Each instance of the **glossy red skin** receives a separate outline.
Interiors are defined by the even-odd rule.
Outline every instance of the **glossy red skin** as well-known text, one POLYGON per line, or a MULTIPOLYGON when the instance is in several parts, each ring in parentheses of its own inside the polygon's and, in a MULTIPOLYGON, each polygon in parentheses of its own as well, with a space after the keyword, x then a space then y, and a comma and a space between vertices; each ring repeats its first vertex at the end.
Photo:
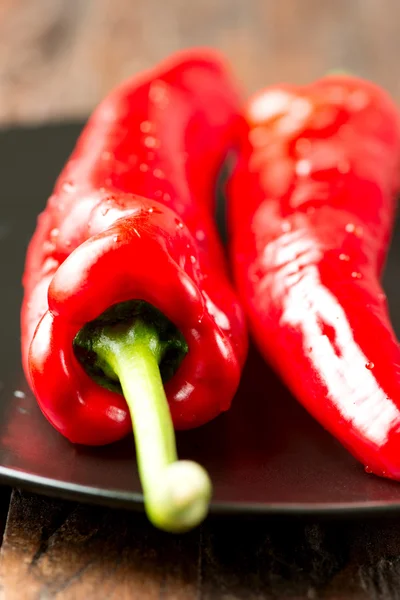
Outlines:
POLYGON ((273 364, 293 393, 315 418, 373 473, 400 479, 400 358, 399 345, 389 319, 386 299, 379 282, 391 235, 400 175, 400 131, 398 110, 386 94, 371 83, 348 76, 328 76, 306 87, 275 86, 258 94, 247 104, 242 153, 229 186, 230 206, 231 256, 238 288, 248 314, 252 332, 264 357, 273 364))
POLYGON ((116 89, 97 108, 81 136, 72 155, 59 178, 29 246, 23 282, 25 291, 22 313, 22 350, 24 369, 43 412, 56 429, 73 442, 93 445, 110 443, 123 437, 131 430, 131 422, 124 398, 99 386, 85 372, 75 358, 72 345, 74 337, 85 323, 97 317, 113 304, 132 299, 142 299, 157 307, 182 331, 190 349, 174 377, 165 385, 175 428, 184 429, 201 425, 228 408, 237 387, 246 353, 246 335, 241 308, 227 278, 223 256, 212 219, 212 202, 217 171, 234 137, 237 124, 239 99, 229 73, 218 56, 205 51, 178 53, 154 70, 133 78, 116 89))

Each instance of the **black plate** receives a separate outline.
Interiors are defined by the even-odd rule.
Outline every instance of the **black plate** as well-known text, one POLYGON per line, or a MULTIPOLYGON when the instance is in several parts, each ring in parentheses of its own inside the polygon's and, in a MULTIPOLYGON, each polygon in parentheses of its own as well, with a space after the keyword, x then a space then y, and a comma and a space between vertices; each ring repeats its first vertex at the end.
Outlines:
MULTIPOLYGON (((72 124, 28 129, 16 129, 0 133, 0 172, 1 192, 0 215, 0 313, 1 331, 0 354, 0 480, 55 495, 134 508, 142 500, 136 470, 132 437, 111 446, 95 449, 72 445, 54 430, 41 415, 22 375, 19 346, 19 310, 22 293, 20 282, 26 246, 34 228, 36 216, 44 206, 55 179, 74 144, 82 125, 72 124)), ((197 460, 207 468, 215 485, 212 509, 221 511, 300 512, 336 512, 381 509, 400 509, 400 485, 365 474, 363 468, 295 402, 288 392, 253 349, 232 410, 200 429, 178 434, 179 456, 197 460)), ((400 286, 398 282, 400 255, 400 227, 392 248, 385 279, 396 330, 400 332, 400 286)))

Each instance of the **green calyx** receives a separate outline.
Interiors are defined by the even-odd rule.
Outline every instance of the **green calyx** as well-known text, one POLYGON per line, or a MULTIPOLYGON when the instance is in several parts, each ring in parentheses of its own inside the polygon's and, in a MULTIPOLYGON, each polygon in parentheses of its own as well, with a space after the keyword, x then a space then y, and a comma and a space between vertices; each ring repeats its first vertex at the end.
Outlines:
POLYGON ((133 425, 138 467, 144 495, 145 508, 148 516, 154 525, 168 532, 184 532, 198 525, 206 516, 212 489, 208 475, 200 465, 191 461, 178 461, 173 424, 163 382, 173 376, 188 350, 186 342, 177 328, 156 309, 143 301, 132 301, 113 306, 96 320, 85 325, 74 340, 74 349, 78 359, 92 378, 105 387, 123 394, 129 409, 133 425))
POLYGON ((103 387, 122 394, 121 386, 118 378, 109 365, 101 356, 99 349, 109 334, 119 332, 120 336, 129 336, 128 343, 132 343, 135 338, 145 335, 159 366, 163 383, 172 378, 188 351, 188 346, 181 332, 156 308, 141 299, 117 304, 107 310, 95 320, 88 323, 79 331, 74 340, 74 351, 79 361, 91 377, 103 387))

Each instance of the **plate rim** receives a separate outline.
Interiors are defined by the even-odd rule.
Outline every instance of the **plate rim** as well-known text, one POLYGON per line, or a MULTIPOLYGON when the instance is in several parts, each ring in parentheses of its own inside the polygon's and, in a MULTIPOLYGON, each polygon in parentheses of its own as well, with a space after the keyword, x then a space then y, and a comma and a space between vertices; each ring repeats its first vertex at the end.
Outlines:
MULTIPOLYGON (((64 480, 58 480, 38 475, 30 474, 0 465, 0 484, 6 485, 32 491, 39 494, 87 504, 93 504, 113 508, 144 511, 143 495, 136 492, 126 492, 116 489, 107 489, 81 484, 74 484, 64 480)), ((231 514, 277 516, 343 516, 368 515, 372 516, 387 513, 400 513, 400 501, 381 501, 368 501, 340 502, 329 504, 325 503, 257 502, 231 502, 211 501, 209 513, 218 515, 231 514)))

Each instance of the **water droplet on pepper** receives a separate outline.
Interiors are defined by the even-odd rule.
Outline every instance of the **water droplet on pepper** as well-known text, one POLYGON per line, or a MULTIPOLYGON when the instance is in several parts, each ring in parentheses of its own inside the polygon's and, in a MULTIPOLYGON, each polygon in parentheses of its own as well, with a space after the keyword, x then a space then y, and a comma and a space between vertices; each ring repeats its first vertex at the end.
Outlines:
POLYGON ((312 145, 310 140, 306 138, 300 138, 295 142, 295 147, 296 151, 300 154, 304 154, 310 151, 312 145))
POLYGON ((157 141, 155 137, 151 136, 146 136, 146 137, 144 141, 144 145, 148 148, 155 148, 157 145, 157 141))
POLYGON ((358 226, 356 227, 354 232, 357 237, 361 238, 363 235, 363 228, 360 226, 358 226))
POLYGON ((74 189, 75 187, 72 182, 68 181, 67 181, 65 182, 64 182, 62 187, 63 191, 68 192, 66 193, 71 193, 74 189))
POLYGON ((149 121, 143 121, 140 125, 140 130, 144 133, 148 133, 151 131, 152 127, 152 123, 149 121))
POLYGON ((304 159, 297 162, 295 167, 295 171, 298 176, 308 176, 311 172, 311 165, 310 161, 304 159))
POLYGON ((358 111, 363 109, 367 107, 370 101, 369 97, 364 91, 360 90, 356 90, 349 95, 348 100, 348 105, 351 111, 358 111))

